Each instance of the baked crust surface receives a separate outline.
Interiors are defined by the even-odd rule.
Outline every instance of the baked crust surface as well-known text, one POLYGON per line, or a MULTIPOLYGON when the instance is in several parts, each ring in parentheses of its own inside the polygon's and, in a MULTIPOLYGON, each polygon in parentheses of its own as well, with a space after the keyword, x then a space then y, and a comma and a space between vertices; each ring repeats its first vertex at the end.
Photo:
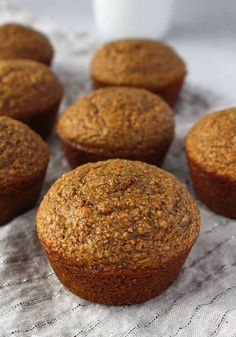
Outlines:
POLYGON ((0 26, 0 59, 14 59, 18 58, 25 59, 30 59, 50 65, 53 57, 53 49, 51 44, 47 37, 43 34, 36 30, 29 27, 25 26, 15 23, 8 23, 0 26))
POLYGON ((57 253, 67 263, 88 268, 103 268, 124 267, 135 268, 151 266, 161 266, 191 248, 198 234, 200 222, 198 210, 192 198, 187 191, 173 175, 154 166, 144 163, 117 159, 84 165, 64 175, 52 186, 40 205, 37 216, 37 228, 39 237, 45 247, 57 253))

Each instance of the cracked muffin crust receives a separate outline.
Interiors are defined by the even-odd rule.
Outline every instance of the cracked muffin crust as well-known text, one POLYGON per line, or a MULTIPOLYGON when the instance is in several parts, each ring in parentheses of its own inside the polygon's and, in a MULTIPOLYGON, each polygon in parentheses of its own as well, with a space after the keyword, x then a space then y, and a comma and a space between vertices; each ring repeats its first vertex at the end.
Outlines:
POLYGON ((15 23, 9 23, 0 26, 0 60, 15 59, 29 59, 37 61, 45 64, 50 66, 53 56, 53 49, 50 42, 47 37, 43 34, 29 27, 25 26, 15 23))
POLYGON ((49 158, 49 154, 47 146, 39 135, 38 135, 25 125, 23 123, 16 121, 11 118, 0 116, 0 224, 3 224, 9 221, 17 215, 34 206, 38 198, 47 168, 49 158))
POLYGON ((168 149, 172 141, 174 132, 174 115, 170 107, 158 96, 143 89, 123 87, 109 87, 97 90, 83 97, 70 107, 61 115, 57 124, 57 132, 62 141, 63 146, 68 159, 72 167, 75 167, 86 162, 112 158, 116 157, 146 161, 155 164, 161 164, 168 149))
POLYGON ((130 304, 143 301, 160 293, 173 281, 191 249, 198 235, 200 224, 199 212, 191 196, 176 178, 169 173, 154 166, 140 162, 117 159, 84 165, 64 175, 54 183, 40 205, 37 215, 37 229, 39 238, 54 269, 59 278, 68 289, 82 297, 97 302, 112 304, 130 304), (139 290, 140 283, 136 284, 137 277, 144 286, 139 290))
POLYGON ((202 118, 191 128, 186 137, 185 148, 191 175, 193 180, 195 191, 199 198, 211 209, 216 212, 232 218, 236 218, 236 209, 235 205, 236 201, 236 108, 231 108, 221 111, 214 112, 202 118))
POLYGON ((21 60, 0 61, 0 115, 3 115, 17 119, 29 125, 34 130, 44 137, 47 137, 51 131, 62 96, 62 86, 54 73, 46 66, 38 62, 27 60, 21 60))
POLYGON ((92 60, 90 70, 94 88, 98 88, 106 86, 127 86, 144 88, 160 95, 171 105, 175 103, 178 97, 186 72, 186 67, 183 61, 175 52, 172 48, 161 42, 145 39, 126 39, 122 40, 118 40, 107 43, 97 50, 92 60))

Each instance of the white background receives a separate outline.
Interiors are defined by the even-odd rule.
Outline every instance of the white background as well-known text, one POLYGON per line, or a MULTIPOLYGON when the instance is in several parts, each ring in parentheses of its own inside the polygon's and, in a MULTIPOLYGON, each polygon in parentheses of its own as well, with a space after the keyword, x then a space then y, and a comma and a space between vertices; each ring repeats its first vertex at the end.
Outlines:
MULTIPOLYGON (((186 61, 188 68, 188 80, 193 83, 214 91, 225 96, 225 104, 236 104, 236 66, 236 0, 176 0, 173 12, 173 18, 168 32, 163 38, 168 42, 173 45, 186 61)), ((0 0, 0 4, 6 4, 10 7, 17 7, 29 10, 32 14, 37 15, 44 16, 54 22, 69 34, 74 31, 84 31, 96 33, 93 19, 92 0, 0 0)))
MULTIPOLYGON (((222 35, 236 35, 236 29, 235 19, 236 15, 236 0, 175 0, 174 17, 172 28, 174 31, 177 25, 179 32, 186 34, 192 34, 193 31, 198 34, 203 35, 207 34, 207 35, 216 33, 222 35)), ((13 6, 17 6, 22 8, 29 9, 32 13, 40 15, 46 15, 54 21, 70 29, 83 30, 93 30, 92 5, 92 0, 0 0, 0 2, 5 2, 13 6)), ((169 0, 160 0, 164 2, 169 0)))

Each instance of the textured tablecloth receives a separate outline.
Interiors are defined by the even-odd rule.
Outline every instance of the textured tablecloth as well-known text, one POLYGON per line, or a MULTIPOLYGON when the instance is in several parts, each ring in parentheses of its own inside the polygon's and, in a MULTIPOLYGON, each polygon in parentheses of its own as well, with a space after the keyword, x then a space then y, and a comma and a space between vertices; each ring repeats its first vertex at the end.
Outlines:
MULTIPOLYGON (((219 336, 236 337, 236 243, 234 235, 236 231, 236 222, 212 213, 199 202, 202 219, 202 227, 200 236, 178 278, 171 287, 160 296, 140 305, 116 307, 93 304, 72 295, 60 284, 49 265, 43 253, 35 232, 35 220, 36 208, 18 217, 10 223, 0 228, 0 336, 26 337, 31 336, 61 336, 65 337, 80 336, 139 337, 152 336, 158 337, 219 336)), ((179 177, 192 193, 192 188, 183 151, 183 139, 190 126, 202 115, 214 109, 236 104, 236 99, 235 42, 228 39, 202 39, 198 36, 181 38, 174 32, 168 39, 186 59, 189 66, 189 75, 179 103, 176 109, 176 137, 166 160, 164 167, 179 177)), ((49 35, 55 45, 56 53, 54 67, 65 88, 65 95, 61 110, 82 94, 90 90, 88 71, 88 65, 96 44, 94 38, 86 34, 80 33, 67 34, 65 28, 59 28, 41 18, 35 19, 23 11, 17 13, 1 9, 0 14, 0 21, 18 20, 35 25, 49 35)), ((58 177, 69 169, 57 139, 54 134, 49 140, 51 158, 42 195, 58 177)))

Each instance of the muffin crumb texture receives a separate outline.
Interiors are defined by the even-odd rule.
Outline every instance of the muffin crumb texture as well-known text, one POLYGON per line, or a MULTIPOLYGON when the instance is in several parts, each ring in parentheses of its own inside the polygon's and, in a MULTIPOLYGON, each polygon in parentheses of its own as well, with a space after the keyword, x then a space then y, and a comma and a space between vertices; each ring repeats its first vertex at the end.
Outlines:
POLYGON ((190 195, 175 177, 165 171, 144 163, 117 159, 102 162, 86 164, 66 174, 54 183, 40 205, 37 216, 37 228, 39 237, 45 247, 57 253, 66 261, 90 268, 98 268, 127 267, 136 269, 151 266, 160 266, 191 249, 199 231, 199 212, 190 195))
POLYGON ((62 138, 76 144, 95 149, 102 149, 106 151, 137 151, 147 149, 154 149, 167 141, 170 142, 173 136, 174 130, 174 114, 168 105, 158 96, 143 89, 130 88, 126 87, 109 87, 97 90, 85 96, 67 109, 61 116, 58 122, 57 128, 58 132, 62 138))
POLYGON ((227 177, 236 183, 236 108, 231 108, 229 109, 215 112, 203 117, 199 122, 195 124, 189 132, 186 138, 186 149, 188 157, 197 165, 209 173, 215 174, 220 177, 227 177))
POLYGON ((43 34, 29 27, 25 26, 15 23, 9 23, 0 26, 0 59, 14 59, 18 58, 23 59, 30 59, 50 65, 53 55, 53 49, 47 37, 43 34))
MULTIPOLYGON (((48 162, 49 156, 47 145, 39 136, 24 124, 7 117, 0 116, 0 184, 1 188, 0 195, 4 190, 4 188, 12 187, 21 182, 26 182, 36 176, 38 176, 44 172, 48 162)), ((25 198, 23 194, 21 198, 25 198)))
POLYGON ((175 52, 169 47, 163 43, 157 41, 144 39, 124 39, 110 42, 98 49, 93 58, 91 65, 91 74, 93 78, 109 85, 126 85, 138 87, 149 88, 163 87, 181 78, 183 78, 186 72, 185 64, 175 52))
POLYGON ((52 107, 60 101, 62 94, 62 87, 57 78, 50 69, 46 66, 37 62, 28 60, 11 60, 9 61, 0 61, 0 115, 6 115, 18 119, 28 118, 42 113, 51 107, 52 107))

